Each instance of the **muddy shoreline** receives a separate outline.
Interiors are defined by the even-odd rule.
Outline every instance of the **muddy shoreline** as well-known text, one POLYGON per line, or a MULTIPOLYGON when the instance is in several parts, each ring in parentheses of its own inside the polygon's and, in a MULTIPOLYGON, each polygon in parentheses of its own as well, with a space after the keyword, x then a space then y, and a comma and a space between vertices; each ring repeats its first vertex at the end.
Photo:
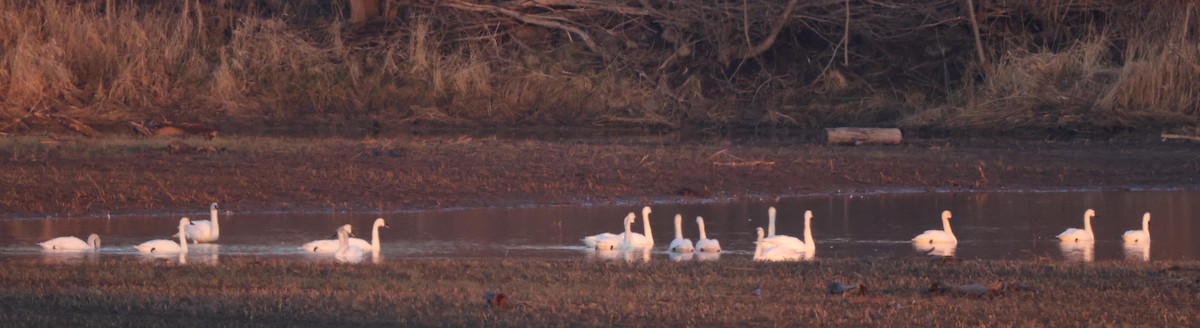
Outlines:
POLYGON ((1200 144, 1165 143, 1147 139, 1106 141, 1036 141, 1005 139, 916 139, 899 146, 829 146, 804 138, 704 139, 652 136, 630 136, 606 138, 516 138, 457 135, 440 135, 366 139, 338 138, 225 137, 210 141, 118 138, 58 140, 41 137, 12 137, 0 139, 0 209, 3 218, 185 212, 203 209, 208 202, 221 202, 226 209, 243 212, 290 211, 401 211, 473 207, 690 202, 812 194, 893 192, 1175 188, 1193 189, 1200 185, 1200 144))

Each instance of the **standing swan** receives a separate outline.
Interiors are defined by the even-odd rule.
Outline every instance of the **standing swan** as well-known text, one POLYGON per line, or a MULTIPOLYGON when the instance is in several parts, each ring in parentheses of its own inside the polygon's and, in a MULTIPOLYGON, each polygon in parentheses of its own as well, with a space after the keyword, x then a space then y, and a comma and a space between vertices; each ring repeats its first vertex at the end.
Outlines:
POLYGON ((952 216, 950 211, 947 210, 942 212, 942 219, 944 230, 928 230, 912 239, 912 242, 917 243, 925 243, 929 244, 938 243, 942 243, 957 244, 957 240, 952 231, 949 220, 952 216))
POLYGON ((708 239, 706 236, 704 221, 702 217, 698 216, 696 222, 699 228, 699 239, 695 245, 698 250, 702 252, 720 252, 721 248, 718 240, 714 239, 708 239))
POLYGON ((682 229, 682 216, 678 214, 675 217, 675 239, 669 244, 669 251, 675 253, 692 253, 694 250, 693 242, 689 239, 683 238, 682 229))
MULTIPOLYGON (((769 219, 768 228, 766 238, 763 239, 762 243, 765 248, 780 247, 788 248, 800 252, 806 251, 809 247, 805 245, 805 242, 795 237, 784 235, 778 235, 774 234, 775 228, 774 229, 777 211, 773 206, 768 209, 769 219)), ((806 220, 811 217, 811 211, 806 211, 806 220)))
POLYGON ((1081 242, 1090 243, 1094 241, 1094 237, 1090 221, 1095 215, 1094 209, 1087 209, 1084 214, 1084 229, 1070 228, 1056 236, 1062 242, 1081 242))
POLYGON ((764 235, 762 227, 758 227, 756 230, 757 236, 755 253, 754 254, 753 260, 758 261, 788 261, 800 259, 800 252, 787 247, 777 246, 767 246, 764 242, 764 235))
POLYGON ((215 241, 219 239, 220 232, 219 229, 218 212, 219 208, 217 203, 213 202, 210 206, 210 220, 201 220, 193 222, 184 230, 189 238, 195 243, 206 243, 215 241))
POLYGON ((37 244, 46 250, 98 250, 100 247, 100 237, 96 234, 91 234, 88 238, 86 242, 76 237, 72 236, 58 237, 37 244))
POLYGON ((186 216, 180 220, 179 227, 179 244, 171 240, 160 239, 148 241, 133 247, 139 252, 156 254, 163 253, 180 253, 182 255, 187 253, 187 248, 185 228, 193 224, 186 216))
POLYGON ((1146 212, 1143 216, 1142 222, 1143 228, 1142 230, 1131 230, 1124 233, 1122 237, 1125 243, 1149 243, 1151 240, 1150 233, 1148 225, 1151 217, 1149 212, 1146 212))
MULTIPOLYGON (((379 232, 379 228, 391 228, 385 222, 383 218, 378 218, 373 222, 372 233, 372 241, 368 242, 360 238, 348 238, 350 245, 366 250, 376 251, 380 250, 379 232)), ((332 239, 326 240, 317 240, 304 244, 301 248, 306 251, 321 253, 335 252, 339 246, 338 240, 332 239)))
POLYGON ((336 230, 339 244, 334 256, 337 261, 345 263, 358 263, 362 261, 365 255, 366 251, 363 249, 351 244, 348 239, 352 234, 352 229, 350 225, 346 224, 336 230))

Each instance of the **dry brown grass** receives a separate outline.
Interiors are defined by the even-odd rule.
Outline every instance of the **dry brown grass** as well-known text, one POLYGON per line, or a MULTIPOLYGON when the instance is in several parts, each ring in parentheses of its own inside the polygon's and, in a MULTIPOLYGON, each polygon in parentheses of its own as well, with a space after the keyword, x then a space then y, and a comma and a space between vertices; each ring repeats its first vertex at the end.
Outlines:
POLYGON ((974 46, 958 10, 959 2, 852 1, 851 24, 843 26, 844 3, 805 3, 771 48, 753 59, 737 60, 740 49, 757 42, 776 21, 780 3, 702 3, 666 0, 659 5, 677 8, 674 12, 605 7, 600 2, 581 2, 581 6, 599 6, 596 10, 520 9, 536 15, 558 15, 592 37, 586 46, 577 33, 536 26, 472 7, 419 1, 403 7, 396 19, 363 25, 345 24, 336 2, 228 2, 222 9, 207 1, 117 1, 114 9, 102 1, 10 0, 0 6, 0 118, 11 119, 38 112, 62 113, 94 124, 164 118, 244 126, 281 125, 365 125, 372 123, 467 127, 488 126, 818 127, 828 125, 899 125, 903 127, 993 131, 1020 129, 1110 131, 1196 124, 1200 51, 1196 47, 1200 8, 1183 0, 1135 4, 1107 0, 1072 6, 1046 0, 1016 0, 993 3, 980 9, 991 66, 980 67, 970 50, 974 46), (848 45, 851 65, 839 65, 848 45), (840 44, 846 29, 850 29, 851 45, 840 44), (977 83, 977 72, 989 73, 977 83))
POLYGON ((926 260, 837 259, 803 263, 753 263, 745 258, 731 258, 711 263, 611 263, 572 261, 489 261, 407 260, 360 266, 303 263, 247 258, 225 258, 216 266, 195 265, 185 266, 114 261, 77 265, 56 265, 8 261, 0 275, 1 318, 15 325, 282 325, 324 326, 328 325, 495 326, 773 326, 820 325, 924 326, 933 325, 1046 326, 1106 325, 1196 326, 1200 272, 1195 262, 1141 264, 1121 262, 1078 264, 1002 261, 933 262, 926 260), (932 283, 989 285, 999 279, 1007 287, 992 297, 925 294, 932 283), (870 288, 864 296, 829 295, 825 286, 833 281, 866 283, 870 288), (484 295, 491 290, 506 294, 509 306, 501 310, 486 305, 484 295))

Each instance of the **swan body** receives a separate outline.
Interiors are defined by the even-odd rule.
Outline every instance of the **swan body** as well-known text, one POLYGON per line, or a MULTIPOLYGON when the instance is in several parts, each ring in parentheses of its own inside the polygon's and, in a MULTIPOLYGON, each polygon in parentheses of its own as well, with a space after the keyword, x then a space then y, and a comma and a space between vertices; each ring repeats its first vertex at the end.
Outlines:
POLYGON ((178 243, 171 240, 160 239, 148 241, 133 247, 138 251, 144 253, 156 254, 175 253, 186 254, 187 250, 187 244, 185 228, 193 224, 185 217, 180 220, 178 237, 180 238, 178 243))
POLYGON ((753 259, 756 261, 792 261, 800 258, 801 252, 788 247, 778 246, 773 246, 767 247, 764 242, 764 233, 762 228, 758 227, 756 230, 757 234, 756 247, 753 259))
MULTIPOLYGON (((589 236, 581 239, 586 246, 592 244, 587 247, 597 250, 604 250, 609 251, 621 248, 624 243, 624 237, 625 233, 617 234, 607 233, 603 233, 592 236, 589 236)), ((630 212, 622 221, 626 232, 630 232, 629 223, 637 217, 634 213, 630 212)))
POLYGON ((365 256, 366 252, 364 249, 350 244, 349 237, 352 233, 351 225, 347 224, 337 229, 337 233, 339 246, 335 252, 334 256, 337 261, 345 263, 358 263, 362 261, 365 256))
POLYGON ((640 248, 649 248, 653 247, 654 243, 652 231, 649 221, 649 215, 651 212, 651 208, 647 206, 642 209, 643 227, 645 235, 628 231, 618 236, 619 239, 624 239, 627 233, 630 237, 628 242, 631 247, 640 248))
POLYGON ((669 244, 669 251, 673 253, 692 253, 694 250, 693 242, 689 239, 683 238, 682 229, 682 216, 678 214, 675 217, 675 239, 669 244))
MULTIPOLYGON (((213 202, 210 206, 210 220, 200 220, 192 222, 192 224, 186 227, 183 233, 186 233, 187 237, 195 243, 206 243, 218 240, 220 233, 219 229, 218 212, 219 208, 217 203, 213 202)), ((178 237, 177 235, 172 237, 178 237)))
POLYGON ((694 247, 701 252, 711 253, 712 252, 720 252, 721 248, 718 240, 714 239, 708 239, 706 235, 704 221, 702 217, 698 216, 696 220, 699 230, 699 238, 694 247))
MULTIPOLYGON (((390 228, 382 218, 377 218, 374 222, 372 229, 372 239, 370 243, 360 238, 347 238, 350 245, 366 250, 376 251, 380 249, 379 232, 379 228, 390 228)), ((311 252, 324 253, 336 252, 339 246, 339 241, 335 239, 329 239, 325 240, 314 240, 301 246, 301 249, 311 252)))
POLYGON ((944 230, 928 230, 912 239, 912 242, 917 243, 941 243, 956 244, 957 240, 952 231, 949 220, 952 216, 951 212, 947 210, 942 212, 942 219, 944 230))
POLYGON ((98 250, 100 247, 100 237, 96 234, 91 234, 86 242, 85 241, 73 236, 57 237, 37 244, 46 250, 98 250))
POLYGON ((1089 243, 1094 242, 1094 236, 1090 222, 1091 218, 1095 216, 1094 210, 1090 209, 1085 211, 1084 218, 1084 229, 1072 228, 1068 228, 1063 232, 1056 236, 1062 242, 1076 242, 1089 243))
POLYGON ((1150 236, 1149 226, 1148 225, 1151 217, 1149 212, 1146 212, 1143 216, 1142 224, 1144 229, 1140 230, 1131 230, 1124 233, 1122 237, 1125 243, 1148 243, 1151 241, 1150 236))
POLYGON ((809 253, 815 251, 815 245, 813 242, 811 232, 811 222, 812 214, 811 210, 805 211, 805 224, 804 235, 805 239, 803 241, 795 237, 783 235, 773 235, 772 233, 776 216, 776 210, 772 206, 769 210, 769 223, 768 234, 762 242, 765 248, 780 247, 791 249, 795 251, 809 253))

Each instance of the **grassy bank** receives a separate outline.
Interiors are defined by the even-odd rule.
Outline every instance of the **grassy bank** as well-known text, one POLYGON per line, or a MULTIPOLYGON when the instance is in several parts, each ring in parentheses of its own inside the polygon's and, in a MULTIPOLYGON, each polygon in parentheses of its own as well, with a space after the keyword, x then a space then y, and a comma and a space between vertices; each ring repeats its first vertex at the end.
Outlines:
POLYGON ((0 319, 16 325, 268 325, 343 326, 356 324, 430 326, 748 326, 847 325, 898 326, 958 325, 1019 326, 1082 326, 1103 325, 1196 326, 1200 272, 1200 263, 1142 263, 1108 262, 1087 264, 993 261, 946 263, 921 259, 899 260, 859 259, 825 260, 809 263, 773 264, 753 263, 746 259, 725 259, 712 263, 609 263, 574 261, 464 261, 416 260, 357 266, 231 258, 216 266, 108 262, 77 265, 51 265, 28 262, 6 262, 0 276, 0 319), (947 284, 989 283, 1001 279, 1007 287, 988 297, 963 294, 929 294, 925 291, 935 281, 947 284), (829 295, 825 286, 832 281, 865 283, 869 291, 863 296, 829 295), (483 298, 489 289, 505 294, 509 300, 506 308, 488 307, 483 298))
POLYGON ((843 125, 899 126, 907 129, 968 132, 1101 133, 1189 126, 1197 123, 1200 92, 1199 8, 1191 1, 1091 1, 1080 4, 1041 0, 988 1, 977 5, 973 19, 962 0, 760 3, 659 0, 616 4, 590 1, 558 1, 547 4, 518 1, 375 1, 386 9, 363 22, 348 22, 349 4, 373 1, 52 1, 10 0, 0 3, 0 117, 8 133, 40 129, 10 122, 37 113, 63 114, 96 125, 126 126, 125 121, 163 120, 204 122, 222 127, 295 125, 360 126, 599 126, 740 128, 769 126, 803 128, 843 125))

